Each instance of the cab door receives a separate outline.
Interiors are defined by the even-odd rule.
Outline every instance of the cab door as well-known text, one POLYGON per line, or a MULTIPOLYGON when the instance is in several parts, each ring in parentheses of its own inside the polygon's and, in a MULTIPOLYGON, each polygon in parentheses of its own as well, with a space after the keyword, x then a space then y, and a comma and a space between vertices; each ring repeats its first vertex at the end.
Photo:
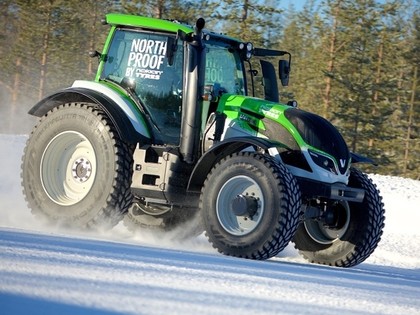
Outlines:
POLYGON ((169 66, 167 55, 168 34, 149 32, 142 32, 125 29, 117 29, 109 48, 101 78, 120 83, 125 79, 135 80, 135 92, 146 113, 151 126, 156 144, 169 144, 178 145, 180 137, 182 101, 183 67, 183 50, 180 46, 173 63, 169 66))

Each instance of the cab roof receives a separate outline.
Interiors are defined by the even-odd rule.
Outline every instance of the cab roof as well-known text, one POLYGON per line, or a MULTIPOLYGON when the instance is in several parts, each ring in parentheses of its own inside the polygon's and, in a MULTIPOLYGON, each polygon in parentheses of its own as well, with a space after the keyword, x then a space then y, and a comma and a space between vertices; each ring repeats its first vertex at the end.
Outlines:
MULTIPOLYGON (((160 19, 148 17, 132 15, 120 14, 116 13, 106 14, 106 23, 115 26, 137 27, 146 29, 151 30, 163 31, 165 32, 176 33, 180 30, 188 34, 194 32, 194 27, 174 20, 174 21, 160 19)), ((233 42, 240 42, 240 40, 224 35, 225 34, 220 34, 204 29, 203 32, 211 37, 211 38, 216 39, 233 42)))
POLYGON ((147 17, 133 15, 117 14, 113 13, 106 15, 106 23, 115 26, 120 26, 137 27, 144 28, 152 30, 164 31, 168 32, 175 33, 179 30, 181 30, 186 33, 190 33, 194 31, 193 27, 174 21, 165 20, 147 17))

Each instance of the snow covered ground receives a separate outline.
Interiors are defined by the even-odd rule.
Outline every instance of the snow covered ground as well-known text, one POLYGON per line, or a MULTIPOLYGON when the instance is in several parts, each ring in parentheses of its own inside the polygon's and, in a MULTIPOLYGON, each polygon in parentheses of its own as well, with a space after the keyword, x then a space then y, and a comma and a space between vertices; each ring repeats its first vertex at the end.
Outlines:
POLYGON ((0 135, 0 314, 231 314, 420 314, 420 181, 377 175, 371 176, 383 194, 386 211, 386 225, 381 243, 372 256, 362 264, 350 269, 343 269, 307 264, 290 245, 278 257, 265 261, 253 261, 223 256, 213 250, 204 237, 183 244, 170 242, 164 235, 132 235, 120 224, 110 232, 99 234, 83 234, 47 228, 33 218, 22 197, 19 178, 21 156, 27 136, 0 135))

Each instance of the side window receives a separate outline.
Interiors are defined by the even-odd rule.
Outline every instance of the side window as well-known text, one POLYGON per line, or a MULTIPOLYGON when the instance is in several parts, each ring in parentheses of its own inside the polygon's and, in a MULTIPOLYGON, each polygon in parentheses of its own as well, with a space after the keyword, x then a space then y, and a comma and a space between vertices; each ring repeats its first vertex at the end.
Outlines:
POLYGON ((179 46, 173 65, 168 65, 166 55, 168 35, 149 33, 143 33, 126 30, 117 30, 111 44, 103 72, 102 77, 117 82, 121 82, 123 78, 131 78, 135 80, 136 84, 135 92, 147 110, 152 121, 161 131, 155 136, 165 143, 178 144, 180 133, 181 111, 182 97, 183 49, 179 46))
POLYGON ((257 57, 253 57, 250 61, 245 63, 246 70, 247 84, 248 95, 257 97, 259 98, 264 99, 264 82, 262 74, 263 73, 261 68, 260 59, 257 57), (256 74, 252 75, 251 76, 251 69, 256 74))
POLYGON ((221 91, 238 95, 245 95, 245 90, 242 64, 239 55, 233 50, 226 46, 216 45, 210 43, 206 43, 207 50, 206 51, 206 73, 205 78, 206 84, 216 85, 221 88, 221 91))

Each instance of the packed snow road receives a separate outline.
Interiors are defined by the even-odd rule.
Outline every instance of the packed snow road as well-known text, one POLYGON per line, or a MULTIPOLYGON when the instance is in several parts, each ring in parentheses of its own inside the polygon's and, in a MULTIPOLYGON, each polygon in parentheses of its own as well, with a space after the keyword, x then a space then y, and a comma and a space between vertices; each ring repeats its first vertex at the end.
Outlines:
POLYGON ((210 254, 133 245, 100 240, 33 233, 3 228, 0 232, 0 266, 1 290, 0 301, 3 314, 42 314, 165 314, 368 314, 417 314, 420 309, 420 286, 419 271, 392 267, 382 267, 365 264, 352 269, 340 269, 302 263, 290 263, 277 259, 263 262, 245 260, 210 254))
POLYGON ((267 261, 253 261, 222 256, 211 247, 203 236, 188 243, 173 243, 164 235, 131 234, 120 224, 109 232, 98 234, 82 234, 44 226, 31 215, 22 197, 19 178, 21 155, 27 136, 0 135, 0 209, 0 314, 176 314, 405 314, 420 314, 420 231, 417 226, 420 221, 420 181, 387 176, 371 175, 384 197, 386 213, 384 235, 373 255, 362 264, 350 269, 342 269, 309 264, 299 257, 291 245, 278 256, 267 261))

